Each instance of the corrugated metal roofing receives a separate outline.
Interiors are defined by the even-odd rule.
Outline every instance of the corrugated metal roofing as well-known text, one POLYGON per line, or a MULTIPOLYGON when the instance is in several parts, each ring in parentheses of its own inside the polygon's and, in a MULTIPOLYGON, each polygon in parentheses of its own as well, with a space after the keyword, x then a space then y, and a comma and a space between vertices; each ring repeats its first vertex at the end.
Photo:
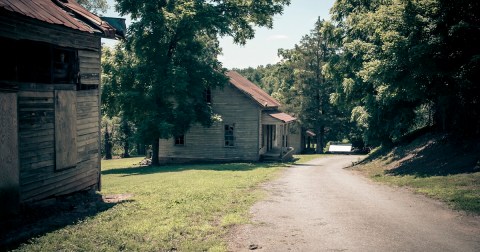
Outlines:
POLYGON ((115 29, 107 23, 81 6, 74 0, 0 0, 0 8, 26 16, 52 24, 60 25, 77 30, 90 33, 101 33, 104 37, 115 38, 115 29))
POLYGON ((275 112, 277 113, 270 113, 269 115, 274 118, 282 121, 286 123, 297 120, 296 119, 296 118, 289 115, 285 113, 279 112, 275 112))
POLYGON ((262 106, 266 108, 267 107, 279 107, 280 103, 273 98, 260 88, 241 75, 235 71, 229 71, 226 75, 230 78, 230 82, 236 87, 245 93, 250 96, 258 103, 262 106))

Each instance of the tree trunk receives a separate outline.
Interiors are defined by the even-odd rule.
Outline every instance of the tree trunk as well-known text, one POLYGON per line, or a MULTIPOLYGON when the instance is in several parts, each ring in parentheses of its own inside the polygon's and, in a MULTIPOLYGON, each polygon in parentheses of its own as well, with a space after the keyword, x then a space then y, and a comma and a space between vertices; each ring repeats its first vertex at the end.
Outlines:
POLYGON ((137 155, 146 155, 146 148, 144 144, 145 143, 138 143, 137 141, 137 155))
POLYGON ((322 154, 324 153, 323 149, 325 144, 324 143, 324 127, 322 126, 321 125, 317 131, 317 138, 316 145, 317 143, 316 150, 316 154, 322 154))
POLYGON ((110 135, 107 128, 105 132, 104 140, 105 142, 105 159, 109 160, 112 159, 112 146, 110 138, 110 135))
POLYGON ((127 120, 123 117, 121 123, 121 128, 123 135, 123 146, 124 150, 123 157, 126 158, 130 157, 129 154, 129 142, 131 138, 132 131, 129 124, 127 120))
POLYGON ((152 144, 152 166, 158 166, 160 165, 159 160, 159 138, 155 138, 155 139, 152 144))
POLYGON ((129 155, 129 143, 128 138, 126 141, 125 139, 124 146, 123 145, 124 149, 123 158, 127 158, 131 157, 129 155))

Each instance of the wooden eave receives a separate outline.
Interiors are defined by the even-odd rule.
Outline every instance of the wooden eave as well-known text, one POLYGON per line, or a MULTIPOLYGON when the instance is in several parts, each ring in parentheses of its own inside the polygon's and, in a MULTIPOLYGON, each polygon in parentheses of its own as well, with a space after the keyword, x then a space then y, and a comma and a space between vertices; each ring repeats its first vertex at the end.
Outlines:
POLYGON ((93 34, 97 34, 106 38, 115 38, 115 29, 106 22, 102 20, 97 16, 91 13, 73 0, 2 0, 0 3, 0 8, 17 14, 25 16, 47 23, 55 25, 60 25, 72 29, 93 34))

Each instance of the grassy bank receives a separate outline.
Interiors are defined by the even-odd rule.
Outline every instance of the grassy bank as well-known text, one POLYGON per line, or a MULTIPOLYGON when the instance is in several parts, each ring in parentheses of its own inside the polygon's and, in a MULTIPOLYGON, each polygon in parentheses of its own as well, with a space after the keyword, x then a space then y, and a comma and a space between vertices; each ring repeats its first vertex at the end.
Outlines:
POLYGON ((414 191, 445 202, 454 209, 480 215, 480 171, 478 166, 479 154, 479 147, 477 142, 454 141, 443 136, 427 135, 410 143, 401 145, 389 150, 381 149, 371 155, 367 161, 354 168, 376 181, 392 185, 410 188, 414 191))
POLYGON ((153 167, 140 167, 136 165, 142 158, 132 158, 108 161, 102 161, 102 194, 105 199, 124 199, 123 201, 115 202, 95 214, 79 220, 76 223, 54 230, 19 247, 20 251, 122 251, 226 251, 224 237, 229 226, 248 222, 248 210, 252 204, 260 198, 263 193, 258 188, 259 184, 275 177, 281 169, 280 165, 258 164, 220 164, 184 165, 153 167))

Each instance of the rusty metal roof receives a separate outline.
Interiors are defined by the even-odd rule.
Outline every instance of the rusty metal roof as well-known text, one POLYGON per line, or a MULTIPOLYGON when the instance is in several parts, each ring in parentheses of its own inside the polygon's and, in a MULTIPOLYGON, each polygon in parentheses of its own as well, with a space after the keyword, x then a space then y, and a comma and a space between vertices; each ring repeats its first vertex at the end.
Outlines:
POLYGON ((231 83, 240 90, 250 96, 258 103, 263 107, 268 108, 275 107, 279 107, 280 103, 273 98, 260 88, 241 75, 235 71, 230 71, 226 74, 230 79, 230 83, 231 83))
POLYGON ((284 122, 286 123, 297 120, 296 119, 296 118, 289 115, 285 113, 279 112, 275 112, 277 113, 269 113, 270 116, 274 118, 284 122))
POLYGON ((115 29, 106 22, 101 20, 99 17, 91 13, 80 5, 74 0, 0 0, 0 8, 52 24, 61 25, 66 27, 84 32, 93 33, 99 33, 104 37, 111 38, 115 38, 115 29))

